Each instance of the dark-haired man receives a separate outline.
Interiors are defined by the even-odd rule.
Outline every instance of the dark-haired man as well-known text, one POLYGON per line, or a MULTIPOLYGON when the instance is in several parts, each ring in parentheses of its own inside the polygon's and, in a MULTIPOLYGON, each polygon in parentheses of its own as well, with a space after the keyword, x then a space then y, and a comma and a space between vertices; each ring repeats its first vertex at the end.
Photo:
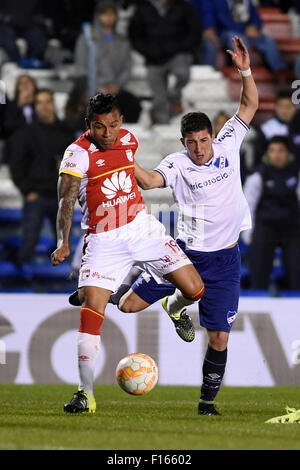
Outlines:
POLYGON ((261 162, 267 148, 268 142, 273 136, 287 136, 289 143, 289 147, 300 165, 300 111, 293 102, 291 92, 288 90, 280 90, 277 95, 274 112, 273 116, 261 124, 257 130, 257 134, 254 143, 254 167, 258 166, 261 162))
POLYGON ((35 96, 35 118, 33 122, 24 126, 11 136, 8 141, 9 157, 9 165, 13 181, 22 194, 24 200, 22 228, 22 243, 16 260, 19 265, 32 260, 37 242, 42 228, 43 223, 46 217, 50 220, 54 233, 56 232, 57 194, 57 173, 64 150, 74 137, 65 124, 57 118, 54 97, 52 91, 47 89, 40 89, 35 96))
MULTIPOLYGON (((140 186, 144 189, 169 186, 179 207, 178 232, 178 243, 197 269, 204 281, 206 288, 205 293, 199 304, 200 323, 207 331, 209 343, 203 365, 203 381, 198 411, 199 415, 219 415, 214 406, 214 400, 219 390, 225 369, 227 358, 227 346, 229 333, 237 315, 240 285, 240 256, 237 241, 241 231, 251 227, 250 211, 242 191, 240 175, 240 160, 239 149, 258 106, 258 92, 251 72, 248 52, 241 38, 233 37, 234 51, 228 51, 240 72, 242 80, 242 89, 241 98, 237 114, 226 122, 215 141, 210 120, 205 114, 195 112, 186 114, 181 121, 181 141, 185 150, 166 156, 154 171, 146 171, 136 163, 136 177, 140 186)), ((155 279, 143 274, 136 281, 131 288, 119 299, 118 306, 123 312, 135 312, 143 309, 165 296, 162 305, 169 314, 171 306, 169 302, 175 287, 162 280, 155 279)))
POLYGON ((51 255, 53 265, 59 265, 69 254, 69 235, 75 202, 78 197, 83 213, 82 228, 86 230, 81 268, 79 274, 79 287, 82 304, 78 337, 78 362, 80 382, 78 391, 64 409, 68 413, 95 412, 96 404, 93 392, 93 378, 96 361, 100 345, 100 328, 103 321, 106 305, 112 292, 116 290, 135 262, 142 262, 153 276, 162 276, 178 288, 171 299, 175 306, 172 310, 174 323, 178 322, 190 332, 194 333, 194 327, 189 317, 181 309, 186 305, 190 305, 203 296, 204 286, 201 278, 187 257, 172 238, 166 234, 164 226, 153 216, 147 214, 142 196, 138 188, 135 177, 134 156, 138 146, 137 139, 132 133, 121 127, 123 122, 116 97, 109 94, 99 94, 89 99, 86 122, 88 130, 66 149, 61 165, 58 185, 59 199, 59 207, 57 219, 57 248, 51 255))
POLYGON ((300 290, 300 228, 300 192, 299 165, 290 151, 288 138, 284 136, 274 136, 268 142, 266 152, 261 163, 246 180, 244 189, 254 222, 253 234, 245 233, 249 242, 251 237, 250 257, 251 279, 251 288, 268 290, 270 283, 270 275, 272 270, 275 250, 278 246, 282 249, 284 272, 285 289, 300 290))

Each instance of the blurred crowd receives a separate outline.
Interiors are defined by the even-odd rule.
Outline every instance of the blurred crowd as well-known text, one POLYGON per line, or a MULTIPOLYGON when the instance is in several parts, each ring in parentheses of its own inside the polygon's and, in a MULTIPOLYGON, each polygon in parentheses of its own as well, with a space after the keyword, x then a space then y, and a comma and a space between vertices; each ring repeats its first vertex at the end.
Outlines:
MULTIPOLYGON (((283 289, 300 290, 300 229, 299 212, 300 190, 299 174, 300 156, 300 108, 293 98, 292 80, 300 79, 300 54, 291 67, 280 52, 277 41, 265 32, 259 12, 260 7, 274 7, 285 13, 292 11, 300 26, 300 0, 117 0, 113 1, 101 0, 31 0, 21 3, 17 0, 2 0, 0 6, 0 37, 1 65, 11 61, 23 70, 17 80, 13 98, 6 96, 4 105, 0 105, 0 138, 3 143, 1 163, 8 166, 12 180, 23 196, 23 243, 15 261, 18 266, 32 258, 44 218, 48 217, 55 229, 55 215, 57 210, 56 189, 57 170, 64 148, 85 130, 85 108, 88 96, 100 92, 117 94, 126 123, 138 123, 142 112, 141 98, 128 87, 132 72, 132 53, 136 52, 143 58, 147 73, 147 79, 151 94, 151 124, 169 124, 174 116, 180 116, 184 111, 182 103, 182 91, 189 81, 191 65, 208 65, 217 70, 220 51, 229 65, 225 50, 231 47, 231 38, 236 34, 242 37, 249 50, 260 55, 264 65, 280 85, 272 115, 262 122, 254 122, 255 136, 252 141, 253 158, 250 163, 245 157, 245 148, 241 150, 241 177, 253 216, 254 229, 243 236, 249 263, 250 275, 247 287, 258 289, 268 289, 276 249, 281 248, 284 270, 283 289), (72 86, 65 107, 63 121, 57 117, 53 90, 39 87, 30 70, 60 70, 68 64, 73 64, 75 72, 72 77, 72 86)), ((214 128, 216 135, 229 117, 227 110, 221 110, 214 118, 214 128)))

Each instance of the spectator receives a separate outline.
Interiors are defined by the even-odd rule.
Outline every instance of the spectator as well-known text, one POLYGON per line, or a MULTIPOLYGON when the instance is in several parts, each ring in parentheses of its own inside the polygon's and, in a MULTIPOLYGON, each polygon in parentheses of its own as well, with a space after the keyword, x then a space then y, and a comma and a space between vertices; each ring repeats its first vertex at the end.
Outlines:
POLYGON ((182 112, 181 99, 181 92, 184 86, 188 83, 190 75, 190 67, 192 63, 194 50, 201 42, 201 26, 190 4, 182 0, 141 0, 137 5, 129 25, 129 34, 133 48, 145 57, 148 73, 148 80, 152 95, 152 115, 153 123, 168 124, 171 116, 182 112), (175 76, 176 82, 171 90, 168 86, 168 79, 171 74, 175 76))
POLYGON ((216 139, 219 132, 227 121, 232 117, 225 111, 221 110, 215 115, 215 116, 213 120, 213 127, 216 139))
POLYGON ((291 150, 298 162, 300 162, 300 110, 298 110, 292 100, 291 93, 288 89, 288 91, 283 90, 278 93, 275 106, 274 116, 263 123, 257 130, 257 135, 254 142, 254 159, 255 165, 258 165, 261 161, 263 155, 266 150, 267 141, 275 135, 280 135, 288 137, 291 150))
POLYGON ((272 72, 278 72, 286 68, 278 50, 275 40, 262 32, 262 23, 258 11, 251 0, 189 0, 200 16, 204 28, 200 62, 202 64, 216 66, 217 53, 219 49, 220 44, 226 49, 230 49, 232 36, 238 35, 242 38, 248 49, 255 47, 262 55, 267 65, 272 72))
POLYGON ((85 117, 87 101, 88 99, 86 87, 86 80, 83 76, 75 81, 74 86, 69 95, 65 108, 65 118, 67 126, 71 129, 75 137, 76 138, 80 136, 86 129, 85 117))
POLYGON ((44 54, 47 46, 47 28, 49 24, 44 14, 44 3, 37 0, 26 0, 26 2, 21 2, 18 0, 1 0, 0 11, 0 45, 6 52, 9 61, 17 62, 20 66, 29 67, 39 67, 43 65, 44 54), (25 38, 27 45, 27 57, 21 58, 16 42, 17 38, 25 38))
MULTIPOLYGON (((283 263, 285 275, 285 288, 293 290, 300 290, 300 212, 299 208, 300 194, 299 166, 289 151, 287 138, 283 136, 275 136, 268 142, 266 154, 263 161, 252 175, 247 178, 244 188, 244 192, 250 207, 254 224, 250 252, 251 288, 268 290, 276 247, 281 247, 283 256, 283 263)), ((252 234, 248 232, 248 241, 249 242, 252 234)))
POLYGON ((47 16, 51 19, 53 26, 53 33, 55 38, 59 40, 62 47, 63 48, 73 53, 76 40, 81 31, 83 21, 84 22, 92 22, 94 11, 97 1, 95 0, 48 0, 43 0, 43 4, 46 3, 45 8, 47 12, 47 16))
POLYGON ((125 89, 131 75, 131 49, 129 41, 124 37, 120 36, 115 30, 118 18, 118 13, 114 2, 101 2, 96 10, 94 21, 92 26, 85 24, 83 26, 84 31, 78 38, 75 49, 75 58, 78 74, 88 77, 89 83, 89 93, 93 94, 97 91, 103 93, 108 93, 116 95, 126 122, 137 122, 141 109, 138 98, 125 89))
POLYGON ((37 86, 35 79, 27 74, 23 74, 18 77, 15 90, 14 99, 12 100, 7 99, 3 112, 3 137, 7 138, 14 132, 25 124, 32 122, 34 115, 34 105, 37 86))
POLYGON ((62 122, 57 119, 55 112, 54 96, 50 90, 41 90, 37 92, 35 101, 36 119, 30 124, 24 126, 10 137, 9 144, 10 151, 9 163, 12 179, 23 195, 24 200, 22 234, 23 238, 17 261, 19 265, 32 259, 45 216, 49 218, 55 234, 56 232, 57 188, 58 169, 63 151, 73 138, 62 122))

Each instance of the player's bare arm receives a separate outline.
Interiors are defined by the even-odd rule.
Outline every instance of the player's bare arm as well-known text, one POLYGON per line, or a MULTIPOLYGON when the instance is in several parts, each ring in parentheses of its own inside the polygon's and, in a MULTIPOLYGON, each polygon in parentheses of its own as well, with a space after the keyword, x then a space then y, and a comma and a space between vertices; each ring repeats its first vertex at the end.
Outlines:
POLYGON ((148 171, 144 169, 138 164, 135 161, 135 177, 140 187, 145 190, 162 187, 164 187, 164 180, 162 176, 156 171, 148 171))
POLYGON ((231 55, 233 62, 241 72, 249 71, 246 76, 241 73, 242 85, 240 102, 239 107, 237 113, 241 119, 249 125, 252 120, 255 113, 258 107, 259 101, 258 93, 256 85, 252 74, 250 70, 250 59, 248 51, 242 39, 236 36, 232 39, 234 51, 228 50, 226 52, 231 55))
POLYGON ((51 261, 53 265, 57 265, 64 261, 70 255, 69 242, 69 237, 73 216, 75 204, 78 196, 81 179, 75 176, 63 173, 59 176, 58 185, 58 193, 59 205, 57 217, 57 248, 51 255, 51 261))

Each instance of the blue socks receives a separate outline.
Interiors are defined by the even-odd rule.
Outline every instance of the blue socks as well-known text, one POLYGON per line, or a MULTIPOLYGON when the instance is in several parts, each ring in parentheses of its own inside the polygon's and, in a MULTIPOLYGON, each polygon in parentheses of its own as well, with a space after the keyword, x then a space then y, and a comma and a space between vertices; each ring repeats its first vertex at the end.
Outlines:
POLYGON ((201 389, 201 394, 200 401, 209 403, 213 402, 220 388, 223 377, 225 370, 227 358, 227 348, 223 351, 217 351, 208 346, 208 348, 204 359, 202 373, 203 371, 203 383, 201 389))

